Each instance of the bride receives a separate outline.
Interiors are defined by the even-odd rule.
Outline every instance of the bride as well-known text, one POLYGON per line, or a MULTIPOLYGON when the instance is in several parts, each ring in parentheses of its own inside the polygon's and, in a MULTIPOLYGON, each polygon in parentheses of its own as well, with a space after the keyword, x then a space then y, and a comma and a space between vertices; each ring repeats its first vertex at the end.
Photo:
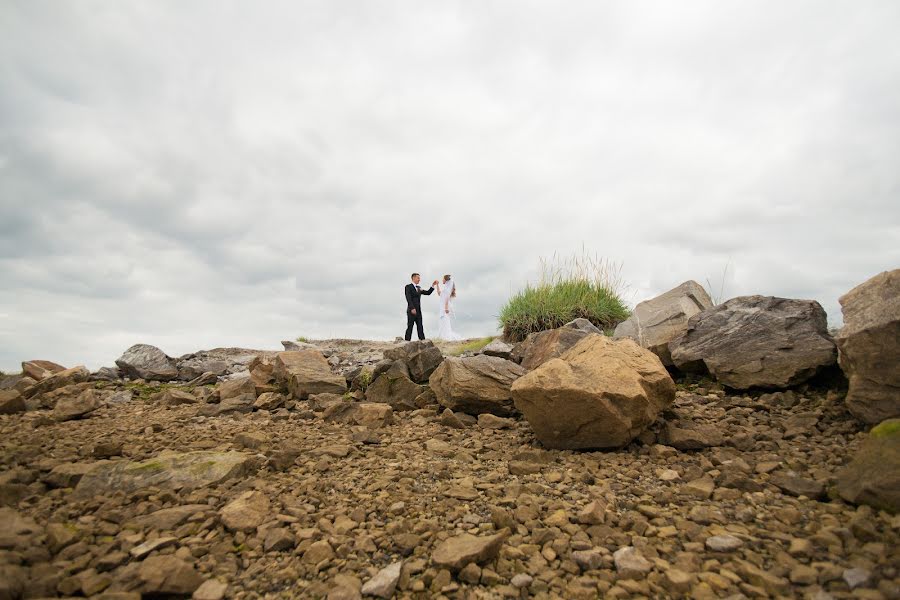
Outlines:
POLYGON ((456 291, 455 284, 451 279, 451 275, 448 274, 443 276, 443 287, 439 284, 437 288, 440 300, 439 313, 439 330, 435 338, 450 341, 462 340, 462 336, 454 332, 452 326, 452 322, 455 317, 452 305, 452 301, 456 296, 456 291))

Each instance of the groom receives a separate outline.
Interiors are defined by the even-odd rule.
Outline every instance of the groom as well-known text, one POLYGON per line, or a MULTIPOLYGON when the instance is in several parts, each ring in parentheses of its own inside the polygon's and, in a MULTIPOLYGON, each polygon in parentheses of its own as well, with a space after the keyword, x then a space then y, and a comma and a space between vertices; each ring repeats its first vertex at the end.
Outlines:
POLYGON ((425 339, 423 327, 423 321, 421 311, 421 295, 430 295, 434 290, 437 281, 433 282, 432 286, 426 291, 421 290, 419 285, 420 281, 420 275, 414 272, 411 276, 412 283, 405 286, 405 294, 407 302, 407 327, 405 335, 405 340, 410 341, 412 333, 413 324, 417 325, 417 331, 419 340, 425 339))

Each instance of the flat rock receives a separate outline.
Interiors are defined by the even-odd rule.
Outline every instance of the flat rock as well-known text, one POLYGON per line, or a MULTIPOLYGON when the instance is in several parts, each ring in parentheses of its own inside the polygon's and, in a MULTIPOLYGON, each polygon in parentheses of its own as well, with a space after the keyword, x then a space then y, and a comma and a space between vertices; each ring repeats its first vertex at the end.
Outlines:
POLYGON ((702 425, 678 422, 680 423, 667 423, 662 432, 659 439, 660 443, 670 446, 679 450, 699 450, 709 447, 720 446, 724 444, 724 437, 721 428, 711 425, 702 425))
POLYGON ((152 553, 153 551, 177 544, 178 538, 167 536, 152 539, 136 546, 129 551, 129 554, 134 558, 140 560, 152 553))
POLYGON ((45 483, 54 488, 72 488, 76 486, 87 472, 90 472, 94 467, 94 463, 64 463, 53 468, 44 478, 45 483))
POLYGON ((63 387, 86 382, 90 375, 89 371, 83 366, 79 365, 53 374, 22 391, 23 396, 27 398, 32 398, 63 387))
POLYGON ((74 398, 64 398, 57 402, 53 412, 53 418, 58 421, 67 421, 85 417, 102 406, 98 391, 93 389, 87 389, 74 398))
POLYGON ((737 389, 764 388, 776 389, 790 387, 807 381, 821 369, 836 362, 836 348, 828 333, 825 312, 818 302, 761 296, 742 296, 705 310, 692 316, 684 333, 669 343, 673 364, 682 371, 695 372, 707 371, 724 385, 737 389))
POLYGON ((477 415, 483 413, 489 413, 503 417, 515 414, 516 410, 514 406, 511 391, 512 384, 526 372, 523 368, 511 361, 496 357, 481 355, 469 357, 450 357, 444 360, 431 376, 428 382, 440 405, 453 411, 477 415))
POLYGON ((163 452, 155 458, 139 462, 123 461, 100 461, 81 478, 74 492, 77 497, 102 496, 117 491, 128 493, 151 486, 167 489, 194 489, 211 485, 244 475, 256 469, 258 461, 254 456, 239 452, 196 451, 185 453, 163 452))
POLYGON ((362 426, 372 429, 384 427, 393 424, 393 409, 389 404, 374 402, 342 402, 331 406, 324 411, 323 418, 326 422, 337 422, 362 426))
POLYGON ((779 471, 771 474, 768 482, 778 487, 783 492, 792 496, 805 496, 811 499, 824 499, 825 495, 825 488, 823 483, 800 476, 792 472, 779 471))
POLYGON ((715 552, 731 552, 738 549, 744 545, 743 541, 735 536, 727 534, 722 535, 717 535, 707 538, 705 542, 706 548, 715 552))
POLYGON ((206 581, 195 590, 191 596, 191 600, 223 600, 226 596, 228 589, 228 583, 217 580, 211 579, 206 581))
POLYGON ((158 510, 147 515, 136 517, 133 521, 136 526, 140 528, 154 528, 162 531, 174 529, 185 522, 195 514, 202 513, 210 509, 210 506, 205 504, 187 504, 158 510))
POLYGON ((839 355, 839 365, 849 379, 849 388, 845 401, 851 413, 866 423, 875 424, 889 418, 900 417, 900 346, 900 269, 895 269, 875 276, 850 291, 839 299, 842 309, 844 325, 836 339, 839 355))
POLYGON ((198 403, 198 398, 192 394, 184 390, 170 388, 154 394, 150 398, 151 401, 167 406, 175 406, 187 404, 194 404, 198 403))
POLYGON ((121 357, 115 361, 117 366, 125 375, 134 379, 139 379, 159 381, 169 381, 178 378, 178 370, 174 359, 168 356, 157 347, 146 344, 135 344, 125 351, 121 357))
POLYGON ((594 333, 557 358, 549 361, 515 381, 511 390, 516 406, 525 416, 539 441, 547 448, 570 449, 613 448, 625 446, 654 421, 659 413, 673 402, 675 395, 674 382, 657 357, 631 340, 614 341, 594 333))
POLYGON ((673 366, 668 343, 686 331, 689 318, 698 313, 714 305, 705 289, 697 282, 689 280, 670 290, 649 300, 638 303, 629 318, 617 326, 613 335, 614 339, 630 338, 634 340, 642 347, 646 348, 659 356, 664 365, 673 366))
POLYGON ((437 546, 432 555, 432 563, 437 566, 447 568, 453 571, 458 571, 470 563, 481 563, 491 560, 496 556, 510 532, 507 528, 494 535, 480 537, 465 533, 446 539, 437 546))

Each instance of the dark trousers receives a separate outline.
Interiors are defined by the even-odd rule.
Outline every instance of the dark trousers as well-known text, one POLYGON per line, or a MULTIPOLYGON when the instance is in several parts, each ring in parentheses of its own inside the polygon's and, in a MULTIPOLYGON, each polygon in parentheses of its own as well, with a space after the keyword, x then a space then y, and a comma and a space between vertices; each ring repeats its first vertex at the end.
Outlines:
POLYGON ((417 328, 418 338, 420 341, 425 339, 423 327, 423 321, 421 313, 421 310, 417 310, 415 315, 408 310, 407 313, 407 327, 405 335, 405 340, 411 340, 413 324, 415 324, 417 328))

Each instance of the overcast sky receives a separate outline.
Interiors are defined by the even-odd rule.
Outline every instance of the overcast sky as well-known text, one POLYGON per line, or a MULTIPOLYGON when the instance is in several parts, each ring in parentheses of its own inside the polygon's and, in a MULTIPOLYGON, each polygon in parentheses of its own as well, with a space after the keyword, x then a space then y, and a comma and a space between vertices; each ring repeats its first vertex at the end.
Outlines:
MULTIPOLYGON (((900 1, 509 2, 105 1, 0 1, 0 370, 16 371, 21 360, 42 358, 94 368, 110 364, 134 342, 152 343, 172 355, 221 346, 280 349, 280 340, 304 336, 391 339, 405 330, 403 287, 415 269, 428 281, 448 271, 458 281, 458 330, 469 336, 493 334, 502 302, 537 274, 540 257, 586 251, 619 263, 631 305, 692 278, 728 297, 752 293, 819 300, 833 325, 842 322, 837 297, 873 275, 900 264, 900 1)), ((426 333, 436 331, 437 300, 424 299, 426 333)))

